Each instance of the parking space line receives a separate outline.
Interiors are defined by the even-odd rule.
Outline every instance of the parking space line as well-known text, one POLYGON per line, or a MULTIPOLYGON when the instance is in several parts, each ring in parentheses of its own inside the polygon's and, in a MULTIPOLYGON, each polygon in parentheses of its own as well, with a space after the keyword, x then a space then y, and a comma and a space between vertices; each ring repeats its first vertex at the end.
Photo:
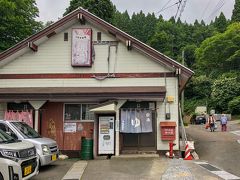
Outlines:
POLYGON ((240 177, 234 175, 214 166, 206 162, 194 162, 197 164, 201 167, 218 176, 223 179, 228 180, 240 180, 240 177))
POLYGON ((236 135, 240 136, 240 130, 236 130, 238 131, 229 131, 232 133, 236 135))

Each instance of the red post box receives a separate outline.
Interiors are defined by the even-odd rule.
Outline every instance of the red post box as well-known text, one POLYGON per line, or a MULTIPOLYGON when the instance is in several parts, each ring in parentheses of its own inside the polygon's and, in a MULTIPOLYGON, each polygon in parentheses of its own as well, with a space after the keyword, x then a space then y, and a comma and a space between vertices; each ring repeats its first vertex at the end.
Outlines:
POLYGON ((176 129, 175 131, 176 127, 176 122, 160 122, 160 123, 161 139, 164 140, 166 140, 171 141, 176 139, 176 131, 175 133, 176 129))

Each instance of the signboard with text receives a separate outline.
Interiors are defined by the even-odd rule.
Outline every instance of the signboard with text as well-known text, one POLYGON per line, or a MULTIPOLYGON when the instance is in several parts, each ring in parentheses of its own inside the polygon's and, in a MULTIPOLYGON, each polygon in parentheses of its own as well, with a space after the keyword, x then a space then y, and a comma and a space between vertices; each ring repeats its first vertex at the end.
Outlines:
POLYGON ((88 28, 75 28, 73 29, 72 30, 72 66, 91 66, 92 63, 91 50, 92 32, 92 29, 88 28))

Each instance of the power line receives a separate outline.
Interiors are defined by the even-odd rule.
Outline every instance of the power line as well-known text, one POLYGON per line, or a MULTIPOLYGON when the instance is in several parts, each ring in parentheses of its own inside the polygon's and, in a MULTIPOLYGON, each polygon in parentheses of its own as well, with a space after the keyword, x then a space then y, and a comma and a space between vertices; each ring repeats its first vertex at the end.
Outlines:
POLYGON ((223 5, 224 4, 224 0, 219 0, 217 4, 215 6, 208 18, 212 17, 223 5))
POLYGON ((187 0, 184 0, 182 7, 180 11, 179 17, 180 19, 183 12, 186 5, 187 0))
POLYGON ((225 0, 219 0, 218 4, 216 5, 213 11, 209 16, 208 19, 211 20, 223 6, 225 4, 225 0))
POLYGON ((161 13, 159 12, 163 11, 163 9, 173 0, 169 0, 168 2, 164 4, 164 5, 159 11, 154 14, 156 14, 161 13))
POLYGON ((177 9, 177 11, 174 18, 175 18, 175 21, 178 14, 182 1, 183 0, 179 0, 178 3, 179 3, 177 9))
POLYGON ((211 0, 209 0, 207 5, 204 10, 201 17, 201 19, 202 21, 204 16, 206 12, 206 11, 208 8, 210 4, 211 0))
POLYGON ((173 4, 163 9, 162 9, 156 13, 154 14, 157 14, 165 10, 178 4, 180 2, 177 2, 173 4))

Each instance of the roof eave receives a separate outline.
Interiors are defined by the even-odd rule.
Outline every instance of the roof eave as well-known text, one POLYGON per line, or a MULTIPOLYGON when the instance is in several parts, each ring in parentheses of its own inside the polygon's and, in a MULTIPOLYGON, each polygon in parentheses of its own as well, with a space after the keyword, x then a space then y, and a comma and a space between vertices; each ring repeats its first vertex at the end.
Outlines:
POLYGON ((88 20, 93 22, 94 23, 99 25, 110 33, 114 35, 118 38, 123 41, 130 40, 132 44, 132 46, 140 49, 147 54, 151 55, 154 59, 160 63, 162 63, 171 68, 175 69, 181 69, 181 72, 187 76, 189 79, 193 74, 194 72, 189 69, 176 61, 161 53, 146 44, 143 43, 137 39, 131 36, 107 22, 103 20, 91 13, 84 9, 80 7, 79 8, 70 13, 49 26, 35 34, 25 39, 14 46, 6 50, 0 54, 0 61, 2 61, 23 48, 27 47, 29 42, 34 42, 40 39, 41 38, 46 36, 53 32, 61 26, 77 17, 78 14, 80 13, 88 20))

